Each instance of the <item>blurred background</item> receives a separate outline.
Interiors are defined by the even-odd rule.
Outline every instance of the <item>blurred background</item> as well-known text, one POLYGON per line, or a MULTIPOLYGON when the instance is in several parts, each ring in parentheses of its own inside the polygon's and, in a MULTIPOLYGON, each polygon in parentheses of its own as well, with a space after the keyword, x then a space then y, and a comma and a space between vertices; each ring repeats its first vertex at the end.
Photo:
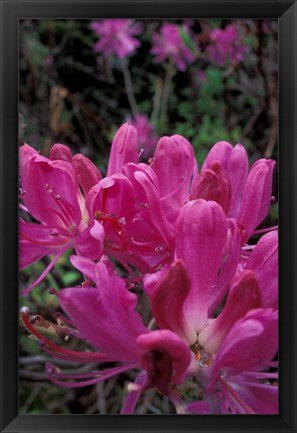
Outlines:
MULTIPOLYGON (((163 135, 181 134, 192 143, 200 167, 211 146, 218 141, 226 140, 233 144, 242 143, 249 154, 251 163, 260 157, 278 159, 278 20, 101 20, 40 20, 20 20, 19 67, 19 144, 28 143, 47 157, 54 142, 68 145, 74 153, 83 153, 95 162, 104 176, 106 170, 112 138, 119 127, 127 121, 137 127, 141 160, 148 161, 152 156, 158 139, 163 135)), ((91 387, 65 390, 48 382, 44 370, 44 363, 48 359, 34 340, 21 327, 20 336, 20 413, 41 414, 51 413, 60 414, 80 413, 89 414, 119 413, 125 384, 134 378, 132 373, 123 374, 104 383, 91 387)), ((48 287, 61 288, 81 284, 81 275, 70 267, 67 253, 38 288, 22 298, 21 305, 28 305, 33 314, 40 314, 48 320, 56 321, 57 302, 54 296, 48 294, 48 287)), ((142 398, 137 413, 152 414, 173 413, 169 402, 150 390, 142 398)), ((20 273, 21 289, 35 280, 50 261, 44 259, 20 273)), ((273 193, 275 200, 263 227, 277 224, 278 211, 276 166, 273 193)), ((188 383, 188 389, 182 391, 195 399, 195 389, 188 383)), ((79 342, 69 341, 67 346, 79 350, 79 342)), ((65 370, 71 366, 63 361, 55 362, 65 370)))

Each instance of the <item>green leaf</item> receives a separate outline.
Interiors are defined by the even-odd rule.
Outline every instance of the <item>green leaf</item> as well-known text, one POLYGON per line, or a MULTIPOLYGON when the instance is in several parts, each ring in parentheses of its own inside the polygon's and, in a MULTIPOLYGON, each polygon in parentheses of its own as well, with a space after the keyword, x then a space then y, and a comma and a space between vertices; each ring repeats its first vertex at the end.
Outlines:
POLYGON ((81 276, 78 272, 74 271, 66 271, 62 276, 64 284, 67 286, 69 286, 77 282, 81 277, 81 276))
POLYGON ((182 40, 188 49, 194 54, 196 53, 196 49, 195 45, 190 36, 187 32, 186 33, 185 27, 180 25, 181 26, 178 26, 180 36, 182 40))

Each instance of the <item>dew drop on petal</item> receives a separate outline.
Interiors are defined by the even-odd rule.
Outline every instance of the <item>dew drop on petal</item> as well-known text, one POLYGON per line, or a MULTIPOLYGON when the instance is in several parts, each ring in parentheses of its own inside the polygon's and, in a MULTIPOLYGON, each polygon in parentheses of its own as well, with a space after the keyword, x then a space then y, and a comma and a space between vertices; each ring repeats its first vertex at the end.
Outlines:
POLYGON ((139 206, 142 208, 147 208, 148 209, 150 207, 148 203, 140 202, 139 206))
POLYGON ((59 231, 56 229, 50 229, 50 235, 53 236, 58 236, 59 235, 59 231))
POLYGON ((121 217, 119 220, 119 222, 123 225, 127 224, 126 223, 126 218, 125 217, 121 217))

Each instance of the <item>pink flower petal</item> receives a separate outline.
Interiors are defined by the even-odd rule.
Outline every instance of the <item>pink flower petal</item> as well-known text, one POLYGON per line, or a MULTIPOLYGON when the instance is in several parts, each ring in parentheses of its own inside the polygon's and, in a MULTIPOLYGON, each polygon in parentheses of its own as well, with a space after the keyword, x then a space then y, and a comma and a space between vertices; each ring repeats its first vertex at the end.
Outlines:
POLYGON ((175 334, 168 330, 159 330, 137 337, 137 350, 141 365, 147 371, 148 377, 146 388, 155 387, 163 394, 169 394, 171 384, 180 384, 184 379, 187 368, 191 361, 191 351, 183 341, 175 334))
POLYGON ((30 161, 34 156, 38 155, 38 152, 32 147, 27 144, 22 145, 24 146, 20 146, 19 151, 19 157, 20 175, 22 182, 22 187, 24 191, 25 189, 24 180, 26 184, 28 166, 30 161))
POLYGON ((186 409, 187 413, 192 414, 200 414, 198 415, 206 414, 210 414, 209 402, 201 400, 200 401, 196 401, 188 404, 186 405, 186 409))
POLYGON ((229 369, 232 374, 238 374, 247 371, 261 371, 273 358, 277 352, 278 342, 278 314, 276 310, 270 309, 257 309, 249 311, 246 316, 235 323, 225 339, 216 356, 212 371, 210 386, 214 383, 213 381, 221 369, 229 369))
POLYGON ((211 290, 217 279, 218 274, 227 240, 227 220, 223 210, 217 203, 200 199, 189 202, 182 208, 177 222, 176 237, 176 257, 182 259, 190 276, 191 286, 191 290, 187 298, 185 305, 185 313, 188 320, 191 325, 198 333, 204 326, 208 316, 208 302, 211 290))
POLYGON ((95 272, 96 266, 95 262, 87 258, 80 256, 74 255, 70 255, 70 260, 71 264, 87 277, 93 281, 95 281, 95 272))
POLYGON ((102 177, 100 172, 93 162, 83 155, 81 154, 76 154, 72 160, 72 164, 79 183, 82 189, 85 196, 86 196, 89 190, 100 181, 102 177))
POLYGON ((190 281, 186 270, 182 261, 177 259, 162 277, 159 282, 155 287, 152 293, 151 300, 151 306, 154 318, 161 329, 168 329, 173 331, 183 339, 191 344, 196 343, 197 335, 193 328, 190 327, 184 313, 184 304, 190 290, 190 281))
POLYGON ((103 253, 104 247, 104 236, 105 234, 103 226, 95 220, 93 226, 89 226, 81 233, 76 237, 75 242, 75 249, 78 254, 91 259, 96 260, 100 260, 103 253))
POLYGON ((115 136, 112 144, 107 172, 107 176, 117 173, 122 173, 122 167, 129 162, 136 163, 138 162, 138 154, 137 135, 137 131, 133 126, 126 123, 120 127, 115 136))
POLYGON ((82 336, 88 340, 102 351, 118 361, 129 362, 137 360, 136 347, 136 340, 139 335, 150 331, 143 325, 141 317, 134 310, 137 301, 137 297, 126 289, 124 282, 115 274, 110 274, 103 263, 98 263, 95 271, 97 288, 75 288, 63 289, 59 294, 61 306, 74 322, 82 336))
POLYGON ((244 188, 241 206, 238 217, 238 223, 244 228, 243 242, 247 241, 255 228, 259 225, 266 216, 268 212, 271 201, 272 187, 272 178, 275 161, 271 160, 260 159, 253 164, 249 174, 244 188))
POLYGON ((237 144, 234 148, 229 142, 222 141, 215 144, 209 152, 207 158, 206 158, 202 167, 201 172, 209 168, 214 161, 219 161, 221 165, 228 175, 230 179, 232 191, 231 207, 229 216, 236 217, 240 206, 242 192, 248 175, 248 159, 247 154, 244 148, 241 144, 237 144))
POLYGON ((253 271, 245 270, 233 279, 225 306, 219 316, 203 329, 199 335, 198 340, 201 346, 210 353, 212 354, 216 353, 222 342, 235 322, 244 316, 249 310, 262 307, 261 292, 256 278, 253 271))
POLYGON ((70 232, 78 226, 81 220, 81 213, 77 197, 74 173, 72 167, 69 163, 58 160, 52 161, 38 155, 32 157, 29 161, 26 174, 22 181, 22 185, 26 191, 23 197, 24 203, 33 217, 42 223, 54 227, 59 227, 64 228, 70 232))
POLYGON ((59 143, 57 143, 53 145, 50 151, 50 159, 53 160, 63 160, 70 163, 72 162, 72 154, 69 148, 69 147, 59 143))
POLYGON ((19 243, 19 269, 21 270, 41 259, 43 257, 50 254, 55 254, 59 251, 60 247, 56 246, 43 246, 34 244, 24 239, 20 238, 19 243))
POLYGON ((272 231, 272 232, 265 234, 260 240, 252 252, 248 261, 247 260, 246 268, 254 271, 258 281, 262 294, 263 306, 273 308, 277 308, 278 304, 278 231, 272 231))
POLYGON ((225 171, 221 165, 219 161, 213 161, 210 165, 208 169, 205 170, 197 177, 192 189, 191 199, 197 199, 201 198, 207 200, 211 200, 216 202, 221 205, 227 215, 228 214, 231 202, 231 194, 232 194, 230 181, 229 176, 225 171))
POLYGON ((181 207, 188 198, 189 192, 189 188, 195 166, 195 159, 192 145, 185 139, 182 136, 176 135, 169 137, 162 137, 159 141, 156 148, 153 162, 151 166, 157 175, 160 187, 160 196, 165 197, 171 194, 173 191, 178 190, 179 193, 178 200, 181 207), (182 185, 182 189, 178 188, 181 183, 182 185))
POLYGON ((219 271, 218 278, 209 295, 209 306, 208 313, 210 317, 214 311, 223 300, 228 291, 230 286, 230 282, 236 271, 240 257, 241 251, 241 232, 238 228, 235 220, 229 219, 228 221, 229 225, 228 234, 228 238, 225 250, 223 256, 223 263, 219 271))

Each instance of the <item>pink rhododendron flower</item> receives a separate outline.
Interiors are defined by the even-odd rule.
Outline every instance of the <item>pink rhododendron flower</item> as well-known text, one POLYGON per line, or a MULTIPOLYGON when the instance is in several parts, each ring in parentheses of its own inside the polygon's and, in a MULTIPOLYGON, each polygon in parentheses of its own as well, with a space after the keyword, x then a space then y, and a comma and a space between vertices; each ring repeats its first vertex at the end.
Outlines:
POLYGON ((141 23, 133 21, 129 19, 106 19, 101 21, 93 21, 90 26, 93 31, 99 36, 99 40, 94 46, 95 51, 100 52, 107 56, 115 55, 120 58, 124 58, 133 54, 140 45, 140 43, 134 36, 138 35, 142 32, 142 27, 141 23))
POLYGON ((278 414, 278 394, 276 364, 277 344, 278 269, 278 234, 276 227, 255 230, 267 215, 271 198, 274 161, 267 159, 257 160, 249 170, 247 154, 242 145, 233 146, 226 142, 218 142, 209 152, 199 173, 191 143, 179 135, 160 138, 149 164, 139 163, 137 129, 130 124, 124 124, 117 132, 112 143, 106 177, 102 179, 100 172, 90 160, 82 155, 73 156, 67 147, 60 144, 53 145, 49 158, 42 157, 31 146, 23 145, 20 150, 21 200, 22 218, 20 222, 20 263, 23 268, 46 255, 54 255, 54 259, 43 273, 24 293, 37 285, 65 251, 71 247, 75 254, 70 256, 71 265, 82 273, 85 280, 81 287, 69 287, 58 292, 52 290, 64 312, 56 325, 39 316, 30 316, 27 307, 21 313, 25 328, 40 341, 41 347, 48 354, 69 361, 98 364, 99 368, 88 373, 64 373, 48 362, 45 371, 52 382, 63 387, 76 387, 94 384, 130 370, 138 371, 134 381, 128 385, 121 413, 133 413, 141 393, 152 387, 170 399, 178 413, 243 414, 278 414), (77 351, 56 344, 50 338, 53 329, 54 334, 79 339, 89 349, 77 351), (201 400, 187 401, 185 387, 188 381, 193 384, 201 400), (252 235, 263 234, 258 243, 247 244, 252 235), (144 311, 139 296, 149 298, 144 311))
MULTIPOLYGON (((185 71, 187 64, 192 63, 195 59, 194 55, 190 50, 185 44, 181 37, 178 25, 170 23, 164 23, 161 28, 159 33, 155 32, 152 36, 153 42, 153 46, 150 52, 155 56, 154 61, 158 63, 161 63, 168 59, 172 61, 180 71, 185 71)), ((190 31, 184 26, 184 30, 187 34, 190 31)))
POLYGON ((244 59, 244 55, 247 49, 242 44, 240 39, 240 35, 238 30, 235 26, 231 24, 224 29, 215 29, 210 32, 210 38, 211 42, 207 49, 207 53, 212 61, 217 64, 221 66, 225 65, 229 62, 239 62, 244 59))
MULTIPOLYGON (((145 375, 141 389, 145 390, 151 387, 155 387, 165 395, 171 396, 171 386, 182 382, 192 358, 191 352, 184 342, 173 332, 166 330, 152 331, 145 327, 140 315, 135 311, 137 296, 129 291, 122 280, 102 262, 95 264, 90 261, 87 263, 85 259, 77 259, 79 265, 89 277, 94 279, 96 287, 70 288, 62 290, 59 294, 60 303, 63 309, 70 317, 72 336, 76 335, 87 340, 101 351, 97 353, 75 352, 60 348, 43 337, 43 347, 45 351, 66 360, 78 360, 82 362, 93 361, 98 363, 119 362, 124 363, 119 367, 112 367, 85 375, 74 376, 60 373, 53 364, 47 364, 46 371, 50 379, 56 384, 67 387, 90 385, 99 382, 122 372, 135 368, 144 369, 145 375), (76 383, 71 379, 82 379, 76 383)), ((32 334, 40 339, 42 335, 32 324, 27 312, 22 312, 23 321, 32 334)))
MULTIPOLYGON (((278 414, 278 387, 272 384, 271 380, 277 380, 277 373, 266 371, 273 364, 273 360, 277 352, 278 342, 278 316, 276 310, 268 309, 255 309, 248 312, 245 317, 235 323, 218 352, 211 370, 211 376, 207 388, 207 398, 213 413, 266 414, 278 414)), ((201 371, 202 377, 205 372, 201 371)))
POLYGON ((195 179, 192 185, 191 194, 192 199, 202 198, 217 201, 223 208, 227 216, 235 218, 242 231, 242 242, 246 242, 252 234, 255 229, 263 220, 267 216, 271 202, 272 186, 272 178, 275 161, 268 159, 261 159, 256 161, 248 173, 248 159, 246 151, 241 144, 237 144, 234 148, 230 143, 222 141, 215 144, 209 152, 202 166, 200 174, 195 179))
POLYGON ((86 201, 88 212, 93 215, 96 220, 101 223, 105 230, 105 249, 106 253, 115 257, 125 266, 125 263, 131 263, 144 273, 152 271, 164 262, 169 262, 172 258, 174 236, 173 227, 167 220, 162 210, 158 186, 152 170, 143 164, 135 164, 129 163, 124 168, 125 174, 115 174, 100 181, 89 193, 86 201))
POLYGON ((148 165, 138 164, 137 133, 133 126, 125 124, 118 131, 113 140, 106 178, 101 180, 101 174, 91 161, 82 155, 73 156, 66 146, 57 144, 51 149, 50 159, 40 156, 34 149, 27 145, 21 147, 20 152, 22 194, 23 208, 33 216, 41 224, 33 224, 20 220, 20 265, 21 269, 49 254, 57 254, 50 266, 26 292, 37 285, 58 259, 68 249, 74 247, 79 255, 99 260, 103 252, 103 241, 105 253, 114 256, 126 267, 129 263, 134 265, 143 273, 151 271, 172 259, 173 236, 173 227, 166 217, 162 208, 158 180, 154 172, 148 165))
POLYGON ((99 260, 103 252, 103 229, 90 218, 85 206, 85 199, 82 191, 87 192, 89 188, 101 178, 101 174, 91 161, 81 155, 72 156, 68 148, 57 143, 52 149, 51 155, 52 159, 45 158, 28 145, 21 146, 20 151, 21 197, 23 203, 22 208, 33 216, 39 223, 30 223, 20 218, 20 270, 46 255, 55 254, 56 256, 44 272, 24 293, 37 285, 65 251, 74 247, 78 253, 99 260), (90 234, 91 230, 96 232, 97 241, 90 234))

